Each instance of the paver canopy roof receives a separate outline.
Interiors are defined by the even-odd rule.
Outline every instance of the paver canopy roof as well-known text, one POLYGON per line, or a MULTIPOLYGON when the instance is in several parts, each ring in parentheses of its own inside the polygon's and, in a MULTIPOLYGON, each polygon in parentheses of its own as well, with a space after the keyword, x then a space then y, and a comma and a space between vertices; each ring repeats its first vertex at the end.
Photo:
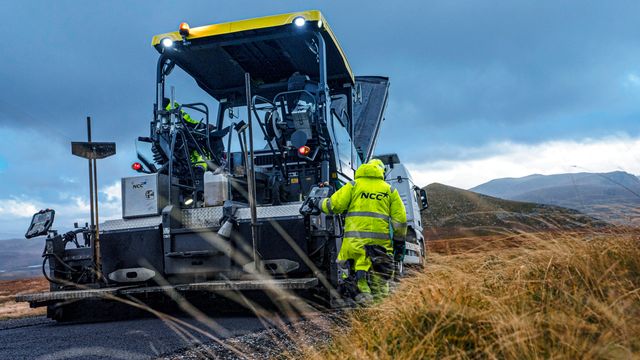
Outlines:
POLYGON ((195 79, 200 87, 219 100, 244 94, 244 73, 249 72, 253 81, 254 93, 265 96, 286 90, 286 81, 293 73, 298 72, 309 76, 314 80, 319 81, 318 46, 317 33, 321 34, 326 46, 327 78, 330 86, 341 86, 345 83, 354 83, 354 78, 349 65, 327 22, 319 11, 305 11, 193 28, 189 32, 185 45, 179 31, 153 36, 152 44, 157 50, 172 60, 195 79), (167 38, 173 40, 173 46, 168 49, 163 46, 162 41, 167 38), (304 19, 304 25, 298 26, 293 22, 300 17, 304 19))

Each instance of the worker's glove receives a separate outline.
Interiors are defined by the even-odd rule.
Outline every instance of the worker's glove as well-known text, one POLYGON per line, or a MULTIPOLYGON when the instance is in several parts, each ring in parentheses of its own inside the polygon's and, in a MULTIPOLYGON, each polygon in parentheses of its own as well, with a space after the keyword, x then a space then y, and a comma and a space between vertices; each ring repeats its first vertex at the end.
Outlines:
POLYGON ((318 198, 314 197, 310 199, 311 216, 312 215, 319 215, 322 211, 322 198, 318 198))
POLYGON ((320 211, 322 210, 322 198, 312 198, 311 203, 312 208, 316 209, 320 211))
POLYGON ((403 239, 402 241, 394 240, 393 243, 393 247, 394 261, 397 262, 401 262, 404 260, 406 245, 406 243, 403 239))
POLYGON ((313 197, 309 197, 303 204, 299 212, 303 215, 317 215, 321 214, 322 198, 313 197))

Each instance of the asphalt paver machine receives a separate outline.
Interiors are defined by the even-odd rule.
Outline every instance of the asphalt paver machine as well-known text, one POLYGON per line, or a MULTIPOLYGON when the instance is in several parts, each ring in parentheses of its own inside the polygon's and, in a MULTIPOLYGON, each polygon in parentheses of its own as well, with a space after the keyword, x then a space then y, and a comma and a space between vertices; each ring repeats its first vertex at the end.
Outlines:
POLYGON ((158 52, 155 99, 149 135, 137 139, 149 145, 153 156, 138 155, 139 160, 131 166, 140 174, 122 179, 123 219, 105 221, 96 228, 79 228, 63 234, 52 231, 53 213, 45 211, 35 216, 28 237, 48 234, 44 257, 52 289, 48 292, 21 296, 18 300, 31 302, 31 306, 49 306, 49 317, 63 319, 65 308, 72 308, 74 301, 109 296, 138 296, 175 291, 180 293, 236 291, 274 288, 306 291, 335 305, 339 280, 336 258, 342 235, 341 216, 303 213, 300 208, 309 196, 327 196, 354 177, 355 168, 372 157, 386 105, 389 82, 385 77, 356 77, 327 22, 319 11, 307 11, 192 28, 183 22, 177 31, 154 36, 151 44, 158 52), (209 97, 193 103, 179 103, 180 90, 166 84, 176 66, 188 75, 209 97), (330 184, 322 188, 313 188, 319 183, 330 184), (100 249, 96 256, 91 249, 100 249))

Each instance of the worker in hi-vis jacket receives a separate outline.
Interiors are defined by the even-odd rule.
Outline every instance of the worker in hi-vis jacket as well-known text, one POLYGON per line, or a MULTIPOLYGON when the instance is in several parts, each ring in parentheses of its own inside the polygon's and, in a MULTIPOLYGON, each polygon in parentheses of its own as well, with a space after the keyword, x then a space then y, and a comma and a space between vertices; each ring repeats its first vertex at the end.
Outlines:
POLYGON ((320 204, 314 204, 326 214, 346 214, 343 242, 337 260, 345 262, 351 260, 355 271, 356 282, 359 293, 356 297, 356 301, 369 301, 372 297, 372 289, 374 295, 387 295, 389 290, 387 278, 383 279, 376 272, 369 274, 373 264, 367 253, 365 246, 370 245, 377 245, 387 250, 385 255, 393 253, 394 262, 401 262, 404 256, 407 227, 405 206, 397 190, 392 188, 384 179, 385 165, 379 159, 374 159, 360 166, 356 171, 355 180, 343 186, 329 198, 323 199, 320 204))

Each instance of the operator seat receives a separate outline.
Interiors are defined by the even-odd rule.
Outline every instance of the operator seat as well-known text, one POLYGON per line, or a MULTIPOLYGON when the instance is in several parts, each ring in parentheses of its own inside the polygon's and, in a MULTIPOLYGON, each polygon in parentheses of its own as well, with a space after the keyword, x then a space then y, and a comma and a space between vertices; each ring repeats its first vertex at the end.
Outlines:
MULTIPOLYGON (((287 90, 290 91, 299 91, 304 90, 315 96, 318 89, 318 83, 314 81, 310 80, 309 76, 298 72, 296 72, 288 79, 287 90)), ((291 112, 298 105, 301 100, 308 103, 312 103, 314 99, 309 99, 309 95, 304 93, 297 93, 291 94, 288 98, 288 111, 291 112)))

